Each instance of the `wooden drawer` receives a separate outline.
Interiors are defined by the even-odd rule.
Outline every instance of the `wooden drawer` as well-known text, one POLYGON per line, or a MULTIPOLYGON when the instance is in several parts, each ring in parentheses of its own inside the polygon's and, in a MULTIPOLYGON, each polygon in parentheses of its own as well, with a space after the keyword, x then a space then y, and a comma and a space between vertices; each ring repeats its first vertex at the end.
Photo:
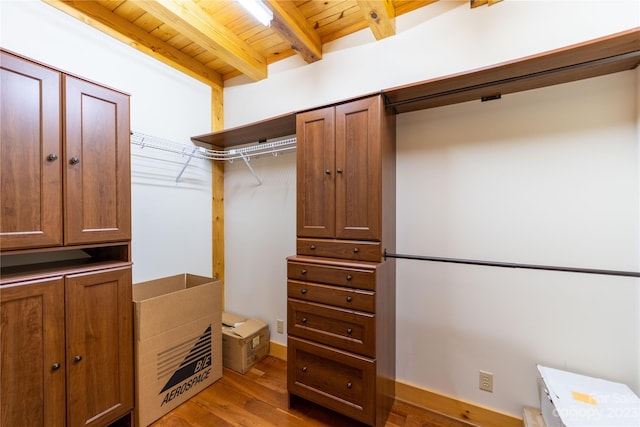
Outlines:
POLYGON ((295 338, 289 336, 288 343, 288 392, 312 401, 370 425, 375 424, 375 399, 376 361, 295 338))
POLYGON ((371 314, 313 303, 288 298, 288 330, 289 334, 367 356, 374 357, 375 353, 375 316, 371 314))
POLYGON ((292 279, 309 282, 313 282, 331 284, 355 288, 375 290, 375 270, 340 267, 332 265, 322 265, 316 264, 295 262, 289 261, 287 264, 287 278, 292 279))
POLYGON ((354 289, 341 287, 289 280, 287 289, 289 298, 295 298, 307 301, 321 303, 355 310, 371 312, 375 312, 375 292, 367 290, 354 289))
POLYGON ((383 256, 380 242, 358 241, 318 239, 297 238, 297 255, 303 255, 344 259, 360 261, 365 261, 378 262, 382 260, 383 256))

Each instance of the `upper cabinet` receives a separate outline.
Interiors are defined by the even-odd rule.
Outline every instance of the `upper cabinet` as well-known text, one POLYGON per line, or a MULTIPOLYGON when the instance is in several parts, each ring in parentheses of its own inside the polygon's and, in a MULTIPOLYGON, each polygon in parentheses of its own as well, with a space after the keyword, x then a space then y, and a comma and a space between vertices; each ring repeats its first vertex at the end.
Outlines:
POLYGON ((112 241, 129 240, 131 236, 130 193, 130 152, 129 99, 127 95, 69 76, 64 77, 65 107, 65 155, 63 168, 65 183, 65 244, 70 245, 112 241))
POLYGON ((1 78, 2 88, 0 116, 2 131, 0 142, 2 161, 0 180, 2 186, 0 235, 2 251, 130 240, 131 235, 130 200, 129 96, 125 94, 56 71, 2 51, 1 56, 1 78))
POLYGON ((345 103, 297 114, 297 234, 299 238, 324 239, 333 240, 299 240, 299 253, 322 256, 325 249, 330 253, 343 250, 349 259, 377 261, 381 255, 380 242, 384 240, 384 224, 391 224, 384 219, 392 218, 391 210, 384 209, 384 206, 395 206, 391 187, 395 181, 395 116, 386 113, 382 97, 378 95, 345 103), (340 241, 362 241, 362 243, 347 243, 348 248, 340 241))
POLYGON ((1 129, 0 150, 2 165, 0 172, 0 184, 2 188, 0 195, 1 220, 0 225, 0 242, 2 250, 63 245, 62 222, 62 168, 61 77, 58 72, 0 51, 0 87, 0 125, 1 129))

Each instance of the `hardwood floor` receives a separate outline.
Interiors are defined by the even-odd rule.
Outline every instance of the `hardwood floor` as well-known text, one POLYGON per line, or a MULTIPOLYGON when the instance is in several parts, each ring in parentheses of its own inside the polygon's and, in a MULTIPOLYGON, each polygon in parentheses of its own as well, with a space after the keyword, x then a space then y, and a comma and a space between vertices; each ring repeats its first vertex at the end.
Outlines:
MULTIPOLYGON (((328 410, 303 400, 297 400, 292 408, 288 408, 288 397, 286 385, 286 362, 273 357, 267 357, 244 375, 235 372, 225 368, 221 379, 153 424, 152 427, 237 427, 361 427, 361 424, 328 410)), ((396 401, 385 427, 467 427, 475 425, 467 423, 402 402, 396 401)))

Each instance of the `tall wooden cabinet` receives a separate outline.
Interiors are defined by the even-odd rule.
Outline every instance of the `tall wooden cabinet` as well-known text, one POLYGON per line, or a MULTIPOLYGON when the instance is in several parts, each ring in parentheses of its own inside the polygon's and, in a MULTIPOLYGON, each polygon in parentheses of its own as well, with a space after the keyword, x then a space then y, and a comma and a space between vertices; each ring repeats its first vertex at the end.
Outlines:
POLYGON ((0 184, 0 246, 2 267, 0 281, 0 327, 0 426, 85 426, 130 425, 133 406, 133 356, 130 241, 131 237, 130 202, 129 95, 62 72, 0 49, 1 97, 0 101, 1 153, 0 184))
POLYGON ((384 426, 395 395, 395 261, 383 259, 384 249, 395 251, 395 116, 386 113, 381 95, 357 100, 297 114, 297 255, 288 258, 287 272, 288 318, 288 388, 292 404, 297 396, 313 401, 372 426, 384 426))

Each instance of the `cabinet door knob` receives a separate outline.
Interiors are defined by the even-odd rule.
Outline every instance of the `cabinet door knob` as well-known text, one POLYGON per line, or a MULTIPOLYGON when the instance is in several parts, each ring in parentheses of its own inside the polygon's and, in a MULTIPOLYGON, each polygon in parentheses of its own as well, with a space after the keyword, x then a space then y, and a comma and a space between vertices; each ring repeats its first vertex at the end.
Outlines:
POLYGON ((80 159, 77 157, 72 157, 70 160, 70 164, 74 165, 78 165, 76 164, 80 163, 80 159))
POLYGON ((307 318, 305 317, 304 316, 301 320, 302 323, 306 323, 307 322, 307 318))
POLYGON ((78 363, 79 362, 82 360, 82 356, 80 355, 76 355, 74 358, 74 362, 78 363))
POLYGON ((325 174, 330 175, 331 173, 332 172, 328 169, 326 169, 325 172, 325 174))
POLYGON ((53 363, 52 368, 53 371, 56 371, 60 369, 61 365, 58 363, 53 363))
POLYGON ((359 251, 359 250, 357 247, 353 249, 354 254, 355 253, 358 253, 359 251))
POLYGON ((352 328, 348 328, 347 330, 347 334, 351 335, 353 331, 352 328))
POLYGON ((306 373, 308 369, 306 366, 305 366, 301 368, 302 372, 306 373))
POLYGON ((47 158, 48 161, 54 161, 58 159, 58 156, 54 153, 52 153, 48 155, 47 158))
POLYGON ((352 383, 350 382, 348 382, 346 386, 349 390, 350 389, 352 388, 352 383))
POLYGON ((352 297, 351 296, 347 296, 346 299, 347 302, 351 302, 352 301, 352 297))
POLYGON ((308 270, 304 269, 302 271, 301 269, 301 274, 304 275, 308 272, 306 271, 308 270))
POLYGON ((303 294, 303 295, 307 293, 307 289, 301 289, 301 294, 303 294))
POLYGON ((338 168, 336 171, 336 172, 341 174, 343 171, 341 168, 338 168))
POLYGON ((352 275, 347 275, 346 278, 347 281, 351 281, 352 279, 352 275))

